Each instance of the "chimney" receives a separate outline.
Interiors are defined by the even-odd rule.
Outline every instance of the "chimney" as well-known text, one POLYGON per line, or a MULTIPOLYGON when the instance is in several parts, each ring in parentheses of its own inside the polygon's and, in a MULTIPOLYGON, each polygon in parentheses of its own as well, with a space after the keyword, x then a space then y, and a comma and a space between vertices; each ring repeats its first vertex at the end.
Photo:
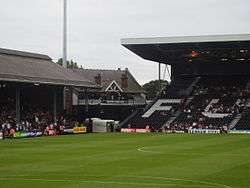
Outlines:
POLYGON ((99 75, 95 76, 95 83, 99 86, 101 86, 101 82, 102 82, 101 78, 101 74, 97 74, 99 75))
POLYGON ((127 89, 128 87, 128 68, 125 68, 125 73, 123 73, 121 78, 122 84, 121 85, 122 89, 127 89))

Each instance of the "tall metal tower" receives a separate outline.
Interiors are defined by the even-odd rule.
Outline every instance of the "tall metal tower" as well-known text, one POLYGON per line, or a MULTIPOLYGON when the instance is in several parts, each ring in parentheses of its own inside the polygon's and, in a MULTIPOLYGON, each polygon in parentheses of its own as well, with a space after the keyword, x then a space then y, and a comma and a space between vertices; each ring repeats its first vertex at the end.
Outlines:
POLYGON ((64 8, 63 13, 63 67, 65 67, 66 69, 67 65, 67 0, 62 0, 64 1, 63 4, 63 10, 64 8))
MULTIPOLYGON (((63 0, 63 67, 67 68, 67 0, 63 0)), ((63 93, 63 109, 66 110, 66 89, 64 86, 63 93)))

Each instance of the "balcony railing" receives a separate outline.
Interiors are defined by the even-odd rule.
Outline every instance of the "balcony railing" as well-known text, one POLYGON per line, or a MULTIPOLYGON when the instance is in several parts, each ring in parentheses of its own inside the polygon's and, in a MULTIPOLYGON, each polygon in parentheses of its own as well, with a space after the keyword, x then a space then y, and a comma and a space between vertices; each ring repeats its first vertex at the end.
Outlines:
MULTIPOLYGON (((89 99, 88 102, 89 105, 99 105, 97 104, 106 105, 142 105, 146 104, 146 101, 140 100, 107 100, 93 99, 89 99)), ((78 105, 86 105, 86 101, 85 99, 82 99, 78 100, 78 105)))

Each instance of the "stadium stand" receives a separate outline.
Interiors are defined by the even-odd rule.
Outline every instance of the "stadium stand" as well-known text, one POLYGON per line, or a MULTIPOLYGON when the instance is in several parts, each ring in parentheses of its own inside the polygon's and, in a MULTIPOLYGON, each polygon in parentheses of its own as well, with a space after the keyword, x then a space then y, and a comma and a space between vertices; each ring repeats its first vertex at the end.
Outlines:
POLYGON ((238 130, 249 130, 250 128, 250 106, 248 101, 248 104, 242 113, 242 115, 240 119, 237 124, 236 124, 234 128, 238 130))
POLYGON ((66 96, 68 91, 70 91, 72 87, 87 88, 99 88, 93 82, 81 76, 79 76, 71 70, 65 68, 53 62, 51 58, 46 55, 44 55, 0 48, 0 131, 3 131, 3 136, 13 136, 15 132, 23 130, 25 135, 29 133, 33 135, 34 131, 38 130, 43 133, 48 126, 52 127, 53 126, 59 127, 64 121, 70 113, 68 110, 72 105, 72 103, 67 103, 63 96, 65 91, 66 96))
POLYGON ((131 119, 127 122, 130 126, 131 127, 135 127, 144 128, 145 126, 149 126, 154 129, 157 130, 162 127, 163 124, 170 118, 174 116, 176 112, 182 105, 185 99, 186 94, 190 85, 194 82, 194 78, 193 77, 189 77, 183 76, 173 81, 171 85, 166 87, 162 91, 154 101, 156 102, 154 102, 144 109, 142 110, 138 113, 131 119))
POLYGON ((192 95, 193 99, 189 105, 185 107, 179 118, 178 116, 174 123, 183 123, 200 122, 199 120, 201 117, 206 125, 217 126, 229 125, 235 116, 242 111, 241 103, 244 99, 243 92, 247 83, 247 79, 241 76, 232 76, 228 77, 224 76, 222 77, 215 76, 217 77, 207 77, 200 79, 194 90, 192 95), (214 117, 208 117, 211 113, 214 117))
POLYGON ((122 45, 144 59, 153 61, 171 66, 171 83, 168 87, 164 88, 154 101, 143 110, 128 121, 130 127, 145 127, 149 125, 158 130, 162 129, 187 131, 191 128, 202 129, 220 129, 227 130, 228 128, 237 130, 244 129, 250 130, 250 116, 248 103, 250 96, 250 72, 250 35, 228 35, 206 36, 184 37, 174 37, 127 39, 122 39, 122 45), (162 100, 169 100, 171 99, 179 99, 182 101, 176 105, 170 103, 159 102, 162 100), (168 114, 164 116, 161 114, 168 114))
MULTIPOLYGON (((243 112, 242 117, 236 127, 239 128, 241 123, 246 121, 249 114, 248 111, 244 110, 246 102, 249 97, 248 90, 245 89, 248 81, 250 77, 238 76, 208 76, 204 77, 199 77, 199 81, 194 85, 190 95, 184 95, 188 93, 187 90, 192 83, 194 78, 189 81, 183 82, 183 84, 176 84, 174 83, 164 89, 154 104, 148 109, 136 114, 129 122, 130 127, 145 128, 146 126, 150 126, 154 129, 159 129, 172 117, 176 116, 170 125, 173 127, 188 127, 197 126, 197 128, 211 128, 218 129, 224 126, 228 126, 238 114, 243 112), (175 112, 180 111, 177 117, 175 112), (172 99, 177 96, 180 99, 172 99), (187 101, 189 99, 189 104, 187 101)), ((244 123, 247 125, 248 122, 244 123)))

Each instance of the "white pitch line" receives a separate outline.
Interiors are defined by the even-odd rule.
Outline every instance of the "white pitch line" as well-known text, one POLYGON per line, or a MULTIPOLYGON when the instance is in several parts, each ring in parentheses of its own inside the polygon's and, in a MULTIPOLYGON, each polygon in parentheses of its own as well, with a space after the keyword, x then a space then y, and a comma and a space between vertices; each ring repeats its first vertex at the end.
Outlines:
MULTIPOLYGON (((7 180, 26 181, 31 181, 50 182, 68 182, 77 183, 75 182, 82 183, 88 183, 107 184, 112 184, 129 185, 133 185, 152 186, 161 186, 165 187, 167 186, 171 186, 178 185, 175 183, 167 183, 161 184, 157 183, 145 183, 127 182, 107 181, 101 181, 81 180, 74 180, 66 179, 68 180, 58 179, 52 179, 32 178, 23 178, 5 177, 1 177, 0 180, 7 180)), ((121 177, 125 177, 144 178, 159 179, 164 180, 179 181, 186 182, 190 182, 198 184, 204 184, 202 185, 182 185, 180 186, 187 187, 214 187, 219 188, 217 187, 224 188, 232 188, 232 187, 227 185, 215 183, 208 182, 202 181, 192 180, 177 178, 158 177, 150 176, 119 176, 121 177)))
POLYGON ((150 153, 163 154, 162 152, 153 151, 145 150, 145 149, 149 147, 141 147, 136 149, 141 152, 150 153))
MULTIPOLYGON (((161 177, 149 176, 136 176, 132 175, 130 176, 126 176, 128 177, 143 178, 159 179, 160 181, 160 179, 163 180, 169 180, 178 181, 189 182, 203 184, 207 186, 217 187, 218 188, 218 187, 223 188, 232 188, 232 187, 227 185, 216 183, 203 181, 193 180, 178 178, 161 177)), ((193 185, 192 185, 193 187, 195 186, 193 185)))
POLYGON ((210 153, 206 154, 202 153, 191 153, 177 152, 179 153, 173 152, 165 152, 153 151, 146 149, 149 148, 156 147, 154 146, 151 147, 141 147, 137 148, 137 151, 147 153, 158 154, 162 154, 177 155, 193 155, 208 156, 216 155, 231 156, 241 156, 239 157, 246 156, 250 156, 248 155, 237 154, 223 153, 210 153))
MULTIPOLYGON (((58 179, 51 179, 33 178, 23 178, 5 177, 6 178, 2 177, 1 176, 0 180, 8 180, 25 181, 31 181, 48 182, 62 182, 79 183, 88 183, 105 184, 111 184, 126 185, 130 185, 147 186, 151 186, 172 187, 178 184, 175 183, 171 183, 165 184, 167 183, 162 184, 156 183, 145 183, 127 182, 107 181, 102 181, 80 180, 74 180, 66 179, 68 180, 58 179)), ((212 185, 181 185, 184 187, 215 187, 212 185)), ((129 177, 127 176, 122 176, 125 177, 129 177)), ((232 187, 228 187, 226 188, 230 188, 232 187)))

